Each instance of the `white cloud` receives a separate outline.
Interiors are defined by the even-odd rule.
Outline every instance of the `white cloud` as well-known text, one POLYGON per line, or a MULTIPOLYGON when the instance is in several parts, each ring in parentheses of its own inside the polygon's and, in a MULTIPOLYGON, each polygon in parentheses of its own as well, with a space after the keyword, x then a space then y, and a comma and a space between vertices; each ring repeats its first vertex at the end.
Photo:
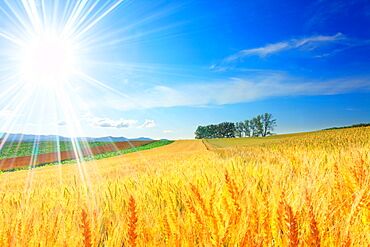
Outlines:
MULTIPOLYGON (((154 120, 147 119, 141 124, 140 125, 138 120, 130 119, 119 119, 117 120, 105 117, 103 118, 94 116, 90 114, 86 114, 81 118, 92 126, 96 127, 109 128, 119 128, 117 129, 124 128, 153 128, 157 125, 156 124, 154 120)), ((103 101, 102 104, 109 104, 105 106, 107 106, 113 101, 103 101)), ((133 103, 132 106, 136 108, 137 110, 137 105, 133 103)), ((113 104, 117 104, 116 102, 113 104)))
POLYGON ((92 121, 93 126, 99 127, 110 128, 126 128, 134 126, 137 122, 137 120, 125 120, 127 119, 114 120, 107 118, 94 118, 92 121))
POLYGON ((66 126, 67 125, 66 121, 61 121, 56 124, 59 126, 66 126))
POLYGON ((167 134, 172 133, 174 133, 174 131, 172 130, 163 130, 163 133, 167 134))
POLYGON ((138 128, 154 128, 156 125, 155 121, 153 120, 146 119, 140 126, 137 120, 129 119, 122 119, 116 120, 109 118, 102 118, 96 117, 89 115, 90 116, 86 116, 83 118, 92 125, 92 126, 106 128, 129 128, 133 127, 138 128))
POLYGON ((222 81, 217 81, 206 83, 196 83, 177 85, 172 87, 166 86, 157 86, 131 96, 135 98, 141 99, 140 105, 128 102, 124 102, 119 98, 113 98, 107 99, 101 103, 109 104, 106 106, 113 106, 120 110, 131 110, 168 107, 191 106, 195 107, 220 105, 249 102, 272 97, 293 96, 318 95, 330 95, 341 94, 358 91, 370 91, 370 77, 355 77, 341 78, 326 80, 313 80, 309 79, 292 77, 285 74, 276 73, 274 74, 262 75, 251 78, 232 78, 222 81))
POLYGON ((267 46, 257 48, 247 49, 240 51, 237 53, 226 58, 225 61, 230 62, 247 56, 256 55, 262 57, 264 57, 271 54, 279 52, 286 49, 289 49, 290 47, 288 42, 278 42, 280 43, 271 44, 265 45, 267 46))
POLYGON ((308 37, 297 39, 292 39, 287 41, 277 42, 279 43, 268 44, 262 47, 248 49, 242 50, 237 53, 230 56, 225 59, 224 62, 232 62, 248 56, 254 56, 265 57, 269 55, 287 50, 296 49, 308 49, 312 50, 324 44, 337 41, 346 39, 344 35, 338 32, 337 34, 330 36, 319 35, 308 37))
POLYGON ((154 120, 145 120, 145 122, 139 127, 144 128, 153 128, 157 125, 156 124, 154 120))
POLYGON ((330 36, 320 35, 304 38, 293 40, 289 43, 294 47, 292 48, 298 48, 308 44, 318 44, 321 42, 330 42, 335 41, 344 40, 347 38, 341 33, 337 33, 337 34, 330 36))

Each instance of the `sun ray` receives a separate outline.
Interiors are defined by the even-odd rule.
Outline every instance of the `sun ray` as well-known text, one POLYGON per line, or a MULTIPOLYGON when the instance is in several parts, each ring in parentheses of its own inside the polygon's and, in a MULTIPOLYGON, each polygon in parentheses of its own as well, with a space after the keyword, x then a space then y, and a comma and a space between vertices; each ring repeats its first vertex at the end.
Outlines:
MULTIPOLYGON (((78 64, 89 65, 93 64, 90 54, 107 48, 112 39, 103 33, 118 33, 111 29, 102 29, 98 25, 116 9, 129 1, 92 1, 88 0, 72 1, 19 0, 20 1, 6 1, 6 6, 0 10, 12 28, 5 27, 0 33, 0 40, 6 42, 7 49, 2 49, 0 56, 0 63, 5 65, 0 69, 5 72, 1 79, 0 87, 5 89, 0 94, 0 103, 3 109, 11 109, 14 114, 1 124, 1 130, 7 133, 1 141, 0 150, 2 149, 12 130, 27 132, 31 123, 35 125, 32 129, 39 135, 43 132, 44 121, 49 121, 49 125, 53 126, 55 133, 60 133, 56 122, 61 119, 65 120, 67 124, 62 132, 71 138, 72 151, 76 160, 81 182, 86 186, 90 199, 94 202, 94 194, 89 177, 91 173, 99 174, 92 164, 86 169, 84 155, 93 155, 88 142, 80 138, 84 132, 81 126, 81 105, 77 102, 85 102, 85 98, 77 93, 76 87, 90 88, 98 92, 104 92, 117 96, 124 102, 129 102, 140 107, 140 101, 131 97, 123 91, 112 87, 109 83, 98 79, 90 69, 86 71, 78 64), (69 45, 77 52, 72 55, 76 57, 76 63, 71 63, 68 59, 64 62, 74 69, 63 70, 63 58, 58 52, 65 54, 64 48, 69 45)), ((34 170, 41 145, 37 139, 33 143, 32 158, 29 165, 29 172, 24 188, 27 195, 31 190, 34 177, 34 170)), ((161 31, 165 37, 167 32, 180 23, 173 26, 166 26, 144 32, 139 36, 128 35, 126 39, 114 40, 115 44, 132 40, 139 40, 161 31)), ((166 10, 143 19, 143 25, 172 11, 166 10)), ((150 65, 139 64, 130 66, 131 72, 145 71, 150 65)), ((57 137, 55 150, 57 154, 56 160, 61 164, 61 146, 60 141, 57 137)), ((118 72, 125 65, 117 63, 113 68, 118 72)), ((60 184, 63 185, 62 169, 59 169, 60 184)), ((132 29, 136 25, 132 24, 128 29, 132 29)), ((130 147, 135 146, 129 141, 130 147)), ((97 62, 94 67, 100 66, 97 62)), ((145 161, 148 166, 150 161, 145 161)), ((108 62, 105 66, 111 66, 108 62)))
POLYGON ((20 40, 15 37, 14 38, 11 34, 3 33, 5 32, 0 32, 0 36, 4 38, 9 41, 10 41, 15 44, 21 46, 25 44, 20 40))
MULTIPOLYGON (((75 23, 77 19, 78 18, 83 19, 87 18, 83 16, 80 17, 80 15, 84 8, 88 2, 89 1, 85 0, 77 3, 72 10, 72 11, 69 17, 66 22, 63 32, 67 32, 73 29, 72 28, 72 27, 75 23)), ((100 1, 96 1, 94 5, 95 5, 100 1)))
POLYGON ((23 7, 27 14, 27 16, 31 23, 33 28, 34 28, 35 32, 40 32, 41 29, 42 31, 42 25, 38 11, 36 7, 35 2, 34 0, 21 0, 23 7))
MULTIPOLYGON (((103 10, 102 9, 103 13, 97 16, 94 16, 94 19, 89 23, 83 29, 78 31, 77 37, 79 37, 87 32, 92 28, 104 18, 108 15, 124 1, 125 0, 117 0, 115 3, 110 6, 109 6, 107 10, 103 10)), ((95 12, 98 13, 99 13, 99 11, 95 12)), ((91 19, 93 18, 92 16, 91 19)))
POLYGON ((130 101, 137 101, 128 95, 120 91, 115 89, 104 83, 96 79, 89 76, 89 75, 82 73, 84 72, 79 72, 78 75, 87 82, 91 84, 92 85, 98 86, 99 88, 107 90, 113 93, 114 94, 121 96, 130 101))
POLYGON ((13 17, 5 10, 2 11, 8 18, 12 23, 14 26, 19 28, 18 24, 20 24, 20 30, 28 35, 29 34, 32 32, 32 25, 24 18, 22 18, 21 13, 18 12, 16 8, 13 4, 11 4, 15 2, 10 3, 10 2, 6 0, 5 3, 7 7, 8 9, 9 7, 10 12, 13 16, 13 17), (15 19, 13 18, 14 16, 15 18, 15 19))

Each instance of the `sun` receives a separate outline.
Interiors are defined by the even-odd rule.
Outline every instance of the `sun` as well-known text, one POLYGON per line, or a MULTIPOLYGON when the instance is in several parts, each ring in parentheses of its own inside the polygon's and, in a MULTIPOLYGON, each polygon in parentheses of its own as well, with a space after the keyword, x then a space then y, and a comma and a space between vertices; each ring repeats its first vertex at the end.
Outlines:
POLYGON ((123 93, 115 89, 107 82, 97 78, 99 76, 105 77, 104 69, 110 64, 114 65, 114 70, 121 68, 121 64, 110 61, 109 56, 111 48, 106 53, 104 49, 108 47, 116 47, 118 40, 112 40, 121 31, 110 29, 115 26, 103 26, 103 20, 107 17, 125 1, 123 0, 108 0, 104 1, 82 0, 45 1, 41 0, 13 0, 0 2, 0 65, 0 110, 8 110, 12 112, 12 116, 8 116, 0 127, 8 132, 17 132, 21 133, 35 131, 39 133, 57 133, 61 132, 70 137, 83 136, 83 129, 80 123, 86 120, 85 115, 89 114, 97 106, 95 98, 100 98, 102 94, 115 94, 115 97, 123 97, 123 93), (64 121, 67 125, 59 125, 64 121))
POLYGON ((23 80, 29 83, 40 86, 55 88, 69 81, 76 69, 77 64, 76 49, 74 42, 70 39, 67 38, 62 35, 55 32, 43 32, 35 35, 29 40, 24 42, 24 44, 20 50, 19 62, 20 72, 23 80))

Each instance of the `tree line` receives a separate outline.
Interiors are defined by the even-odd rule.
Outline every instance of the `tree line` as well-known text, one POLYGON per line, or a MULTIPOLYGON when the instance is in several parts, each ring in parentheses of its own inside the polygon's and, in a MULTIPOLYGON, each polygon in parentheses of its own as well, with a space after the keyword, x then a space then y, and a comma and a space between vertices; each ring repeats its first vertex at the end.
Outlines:
POLYGON ((218 124, 213 124, 205 126, 198 126, 195 132, 195 138, 198 139, 224 138, 245 137, 264 137, 272 134, 272 132, 276 126, 276 121, 270 113, 264 113, 253 118, 249 120, 242 121, 234 123, 232 122, 225 122, 218 124))

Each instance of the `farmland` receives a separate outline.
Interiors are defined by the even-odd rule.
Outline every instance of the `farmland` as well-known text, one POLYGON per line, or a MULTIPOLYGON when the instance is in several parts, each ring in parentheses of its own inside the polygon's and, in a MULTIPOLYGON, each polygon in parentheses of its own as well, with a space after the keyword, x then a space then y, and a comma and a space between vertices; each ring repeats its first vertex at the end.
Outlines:
MULTIPOLYGON (((29 154, 26 156, 22 156, 13 151, 9 152, 14 154, 10 158, 0 159, 0 171, 11 171, 33 167, 33 168, 45 165, 51 165, 69 163, 76 163, 77 159, 83 161, 100 159, 138 151, 150 149, 169 144, 172 141, 164 140, 158 141, 144 141, 116 142, 112 143, 104 142, 82 142, 72 145, 72 142, 63 142, 63 150, 57 151, 58 143, 54 142, 44 142, 46 143, 41 142, 37 144, 32 144, 32 150, 38 150, 38 146, 48 147, 52 146, 56 148, 55 152, 49 152, 52 150, 45 148, 43 152, 23 153, 26 151, 30 151, 28 142, 21 142, 17 144, 18 148, 20 146, 26 147, 21 154, 29 154)), ((7 148, 15 146, 12 142, 10 145, 6 143, 7 148)))
POLYGON ((1 174, 0 205, 0 246, 319 246, 370 246, 370 194, 369 190, 370 176, 370 127, 348 129, 324 131, 266 138, 255 138, 176 141, 171 144, 156 148, 114 157, 80 163, 46 167, 32 170, 1 174))
MULTIPOLYGON (((43 142, 6 142, 3 146, 0 151, 0 159, 19 157, 25 156, 36 155, 55 152, 60 151, 60 152, 73 150, 72 142, 68 141, 62 141, 58 142, 54 141, 45 141, 43 142)), ((88 145, 89 147, 93 147, 102 146, 108 143, 102 142, 79 142, 78 146, 84 146, 88 145)))

